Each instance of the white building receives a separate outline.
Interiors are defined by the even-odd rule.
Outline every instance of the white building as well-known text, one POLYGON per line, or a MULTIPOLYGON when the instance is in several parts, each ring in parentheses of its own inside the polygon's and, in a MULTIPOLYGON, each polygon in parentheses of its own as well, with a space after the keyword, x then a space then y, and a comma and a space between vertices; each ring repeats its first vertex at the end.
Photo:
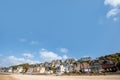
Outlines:
POLYGON ((22 66, 18 66, 17 69, 17 73, 19 73, 23 72, 23 67, 22 66))
POLYGON ((63 65, 59 65, 61 66, 58 66, 56 72, 57 74, 61 74, 65 72, 65 67, 63 65))
POLYGON ((11 67, 9 67, 8 70, 8 72, 12 73, 13 72, 13 68, 11 67))
POLYGON ((45 73, 45 67, 41 67, 40 70, 41 75, 43 73, 45 73))

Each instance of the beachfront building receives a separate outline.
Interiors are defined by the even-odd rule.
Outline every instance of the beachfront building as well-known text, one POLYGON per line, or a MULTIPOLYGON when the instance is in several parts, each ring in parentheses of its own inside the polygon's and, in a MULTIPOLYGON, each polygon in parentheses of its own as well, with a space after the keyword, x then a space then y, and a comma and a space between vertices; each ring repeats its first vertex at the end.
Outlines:
POLYGON ((73 72, 80 72, 81 68, 80 65, 81 67, 81 63, 77 61, 74 63, 73 64, 73 72))
POLYGON ((116 72, 117 71, 117 67, 116 67, 115 63, 109 60, 103 60, 101 64, 103 69, 107 72, 116 72))
POLYGON ((5 68, 0 68, 0 72, 8 72, 8 68, 4 67, 5 68))
POLYGON ((39 66, 35 66, 34 68, 33 66, 33 72, 35 73, 40 71, 40 67, 39 66))
POLYGON ((45 74, 53 74, 53 69, 52 71, 51 67, 45 67, 45 74))
POLYGON ((79 60, 77 61, 80 62, 80 72, 87 73, 89 73, 91 70, 90 65, 90 61, 92 61, 92 58, 90 57, 84 57, 79 60))
POLYGON ((91 71, 90 66, 91 65, 87 62, 83 62, 82 64, 81 62, 80 69, 81 67, 81 72, 85 73, 89 73, 91 71))
POLYGON ((57 67, 56 70, 56 74, 63 74, 65 72, 65 68, 63 64, 59 64, 61 65, 57 67))
POLYGON ((40 64, 36 64, 32 69, 32 73, 41 74, 45 73, 45 67, 44 66, 40 64))
POLYGON ((23 66, 18 66, 16 72, 18 73, 22 73, 23 71, 23 66))
POLYGON ((64 62, 65 71, 66 73, 73 72, 74 69, 73 64, 74 62, 75 64, 76 60, 72 58, 70 59, 66 59, 64 62))
POLYGON ((120 62, 117 62, 115 66, 116 66, 117 70, 120 71, 120 62))
POLYGON ((54 65, 56 68, 60 66, 62 64, 62 60, 55 60, 55 65, 54 65))
POLYGON ((101 73, 102 69, 102 65, 100 64, 98 60, 94 60, 90 62, 90 66, 91 72, 96 73, 101 73))
POLYGON ((40 73, 43 74, 45 73, 45 67, 40 67, 40 73))
POLYGON ((13 72, 13 68, 11 67, 9 67, 8 70, 9 73, 12 73, 13 72))
POLYGON ((70 72, 70 64, 66 63, 64 64, 65 70, 65 72, 68 73, 70 72))
POLYGON ((33 71, 33 67, 29 67, 26 73, 32 73, 33 71))

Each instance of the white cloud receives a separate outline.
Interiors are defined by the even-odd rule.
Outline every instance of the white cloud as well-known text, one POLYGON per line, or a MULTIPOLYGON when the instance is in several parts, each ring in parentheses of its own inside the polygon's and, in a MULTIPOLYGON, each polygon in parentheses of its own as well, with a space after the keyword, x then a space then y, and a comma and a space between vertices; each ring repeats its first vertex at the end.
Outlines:
POLYGON ((40 58, 44 61, 49 61, 50 63, 50 61, 59 59, 63 60, 68 58, 66 55, 60 56, 56 53, 51 51, 47 51, 46 49, 41 49, 40 52, 40 58))
POLYGON ((31 44, 32 45, 36 45, 40 43, 37 41, 31 41, 30 45, 31 44))
POLYGON ((67 53, 68 51, 69 50, 65 48, 61 48, 60 51, 64 53, 67 53))
POLYGON ((24 38, 21 38, 20 41, 21 42, 25 42, 28 41, 24 38))
POLYGON ((43 50, 41 50, 40 53, 40 57, 45 61, 50 61, 58 59, 62 59, 62 57, 57 55, 57 54, 51 51, 43 50))
POLYGON ((108 18, 113 17, 120 13, 120 9, 114 8, 110 10, 107 14, 107 16, 108 18))
POLYGON ((38 61, 32 60, 30 59, 20 58, 13 56, 8 56, 7 58, 2 61, 3 62, 2 65, 7 66, 16 65, 26 63, 32 64, 37 63, 41 63, 38 61))
POLYGON ((22 55, 27 58, 33 58, 34 56, 32 54, 28 53, 23 53, 22 55))
POLYGON ((120 0, 105 0, 104 3, 106 5, 111 5, 113 7, 119 7, 120 5, 120 0))
POLYGON ((112 17, 114 21, 117 21, 118 19, 117 20, 118 16, 120 16, 120 0, 105 0, 104 3, 105 5, 109 5, 111 8, 108 12, 106 16, 108 17, 106 18, 108 18, 112 17), (113 18, 116 17, 117 17, 117 18, 113 18))

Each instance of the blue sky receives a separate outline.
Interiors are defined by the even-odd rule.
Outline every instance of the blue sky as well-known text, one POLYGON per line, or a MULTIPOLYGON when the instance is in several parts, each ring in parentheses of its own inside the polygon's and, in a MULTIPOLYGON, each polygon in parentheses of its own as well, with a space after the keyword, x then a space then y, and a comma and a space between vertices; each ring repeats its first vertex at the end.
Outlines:
POLYGON ((78 59, 84 56, 90 56, 94 58, 99 56, 113 53, 118 52, 120 52, 120 0, 66 0, 15 0, 1 0, 0 3, 0 61, 3 62, 0 66, 4 66, 18 64, 26 62, 24 61, 31 63, 41 62, 58 58, 59 59, 65 59, 69 57, 72 57, 78 59))

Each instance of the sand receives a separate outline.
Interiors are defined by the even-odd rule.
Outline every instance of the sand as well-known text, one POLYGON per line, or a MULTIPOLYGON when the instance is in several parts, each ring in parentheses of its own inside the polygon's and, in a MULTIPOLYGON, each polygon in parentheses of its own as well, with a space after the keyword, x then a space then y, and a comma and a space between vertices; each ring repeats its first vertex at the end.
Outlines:
POLYGON ((18 75, 15 74, 11 75, 0 75, 0 80, 120 80, 120 75, 112 75, 98 76, 60 76, 46 75, 18 75))
POLYGON ((16 79, 9 75, 0 75, 0 80, 16 80, 16 79))
POLYGON ((60 76, 46 75, 10 75, 13 77, 17 78, 19 80, 120 80, 120 75, 107 75, 103 76, 105 75, 101 76, 60 76))

